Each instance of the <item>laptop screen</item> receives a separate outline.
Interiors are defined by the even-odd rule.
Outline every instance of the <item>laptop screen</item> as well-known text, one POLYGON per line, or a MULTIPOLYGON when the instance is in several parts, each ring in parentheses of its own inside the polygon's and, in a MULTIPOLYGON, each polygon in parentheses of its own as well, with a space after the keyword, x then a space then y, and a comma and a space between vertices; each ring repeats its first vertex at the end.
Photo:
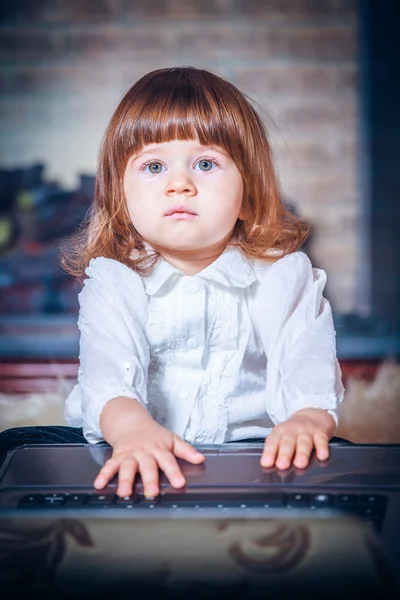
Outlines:
POLYGON ((185 598, 252 599, 270 597, 284 599, 318 593, 329 599, 357 598, 386 598, 393 583, 389 571, 380 569, 384 559, 379 541, 370 529, 358 521, 342 517, 323 518, 316 516, 231 519, 212 516, 201 518, 104 519, 86 516, 60 517, 55 514, 45 516, 31 514, 0 518, 1 553, 0 558, 0 590, 10 592, 3 597, 23 597, 24 593, 35 591, 40 598, 106 599, 111 598, 185 598))

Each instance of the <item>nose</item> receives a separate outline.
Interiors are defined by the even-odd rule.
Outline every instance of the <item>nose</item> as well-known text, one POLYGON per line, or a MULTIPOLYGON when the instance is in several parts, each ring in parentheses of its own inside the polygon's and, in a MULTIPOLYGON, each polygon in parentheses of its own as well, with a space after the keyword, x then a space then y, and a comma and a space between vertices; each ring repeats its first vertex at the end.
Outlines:
POLYGON ((191 177, 186 173, 182 171, 178 172, 172 173, 166 184, 164 191, 165 195, 169 197, 176 195, 181 195, 189 197, 195 196, 197 193, 197 189, 191 177))

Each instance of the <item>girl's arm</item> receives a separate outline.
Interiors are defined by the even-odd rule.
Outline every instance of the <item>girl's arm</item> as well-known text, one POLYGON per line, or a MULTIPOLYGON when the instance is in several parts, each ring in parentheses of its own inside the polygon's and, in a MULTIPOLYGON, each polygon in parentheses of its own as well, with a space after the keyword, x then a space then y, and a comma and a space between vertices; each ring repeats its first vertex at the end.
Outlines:
POLYGON ((108 402, 104 407, 100 416, 100 425, 105 439, 113 448, 112 458, 108 460, 99 473, 94 483, 95 487, 102 489, 118 472, 118 483, 117 494, 122 497, 131 495, 136 474, 140 472, 144 488, 144 492, 147 497, 153 497, 159 495, 159 468, 161 468, 173 486, 179 488, 184 486, 186 482, 176 459, 178 457, 199 465, 206 458, 194 449, 191 445, 155 422, 145 408, 134 399, 125 397, 117 397, 108 402))
POLYGON ((121 396, 113 399, 106 404, 103 409, 100 416, 100 427, 104 436, 105 441, 114 447, 114 446, 120 436, 131 431, 132 427, 136 427, 138 423, 143 423, 154 422, 148 411, 141 403, 134 399, 121 396))
POLYGON ((144 328, 147 306, 147 299, 140 277, 126 266, 111 259, 98 258, 91 261, 89 266, 86 270, 87 278, 79 295, 80 308, 78 322, 80 333, 80 367, 78 371, 78 388, 76 394, 67 400, 67 420, 75 425, 79 424, 83 426, 83 434, 90 444, 102 441, 104 437, 100 424, 100 415, 106 405, 111 399, 121 396, 132 398, 147 406, 147 376, 149 361, 149 350, 144 328))
POLYGON ((112 457, 102 469, 96 480, 96 487, 102 488, 118 473, 119 483, 117 493, 122 496, 130 495, 136 474, 140 471, 147 495, 153 496, 158 494, 159 468, 163 470, 172 484, 181 487, 185 482, 176 459, 178 457, 196 463, 202 462, 205 458, 188 444, 155 422, 147 410, 147 377, 149 361, 149 350, 144 328, 148 303, 140 277, 124 265, 109 259, 99 258, 92 261, 86 272, 89 276, 79 297, 80 302, 79 327, 81 333, 80 342, 80 365, 77 389, 71 397, 67 411, 74 419, 74 425, 82 421, 84 435, 91 444, 105 439, 113 448, 112 457), (77 407, 76 398, 81 403, 77 407))
POLYGON ((336 355, 335 334, 329 302, 322 295, 326 280, 325 272, 313 268, 305 253, 297 252, 278 261, 261 278, 258 300, 258 313, 260 334, 268 360, 267 369, 266 409, 276 426, 266 441, 262 462, 265 467, 275 463, 281 468, 287 468, 292 461, 300 468, 307 466, 312 449, 316 448, 318 458, 327 458, 329 454, 329 441, 336 427, 336 411, 338 403, 342 401, 344 392, 339 364, 336 355))

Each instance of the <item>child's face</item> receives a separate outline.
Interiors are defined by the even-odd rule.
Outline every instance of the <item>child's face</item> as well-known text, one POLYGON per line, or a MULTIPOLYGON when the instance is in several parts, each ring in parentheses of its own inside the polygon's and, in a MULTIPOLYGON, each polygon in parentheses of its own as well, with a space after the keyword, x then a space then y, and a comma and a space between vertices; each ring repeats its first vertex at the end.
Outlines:
POLYGON ((237 166, 222 148, 201 146, 198 140, 175 141, 147 145, 136 155, 132 156, 128 162, 124 178, 124 188, 128 209, 132 222, 136 229, 148 243, 157 245, 161 251, 180 253, 184 256, 188 253, 201 255, 205 253, 221 251, 237 220, 241 215, 243 192, 243 181, 237 166))

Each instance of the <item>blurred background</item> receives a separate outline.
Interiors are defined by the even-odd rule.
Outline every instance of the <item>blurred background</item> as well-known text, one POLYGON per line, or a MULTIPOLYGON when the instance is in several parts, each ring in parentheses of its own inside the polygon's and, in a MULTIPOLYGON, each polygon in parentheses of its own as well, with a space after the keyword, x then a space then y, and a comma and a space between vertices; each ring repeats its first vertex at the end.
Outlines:
MULTIPOLYGON (((207 69, 228 78, 251 98, 269 129, 284 200, 311 225, 312 233, 306 249, 314 265, 328 271, 327 296, 333 308, 339 358, 348 389, 357 381, 357 393, 363 397, 372 384, 381 386, 375 395, 382 397, 382 387, 395 389, 391 410, 400 415, 400 386, 397 362, 400 352, 400 230, 399 222, 400 45, 398 41, 399 5, 385 0, 119 0, 14 0, 0 9, 0 390, 3 400, 56 391, 61 398, 76 377, 78 352, 77 295, 82 285, 63 272, 59 265, 60 246, 84 218, 92 199, 97 155, 103 132, 119 100, 136 79, 156 68, 187 64, 207 69)), ((18 412, 23 415, 24 403, 18 402, 18 412)), ((376 399, 378 413, 383 401, 376 399)))

